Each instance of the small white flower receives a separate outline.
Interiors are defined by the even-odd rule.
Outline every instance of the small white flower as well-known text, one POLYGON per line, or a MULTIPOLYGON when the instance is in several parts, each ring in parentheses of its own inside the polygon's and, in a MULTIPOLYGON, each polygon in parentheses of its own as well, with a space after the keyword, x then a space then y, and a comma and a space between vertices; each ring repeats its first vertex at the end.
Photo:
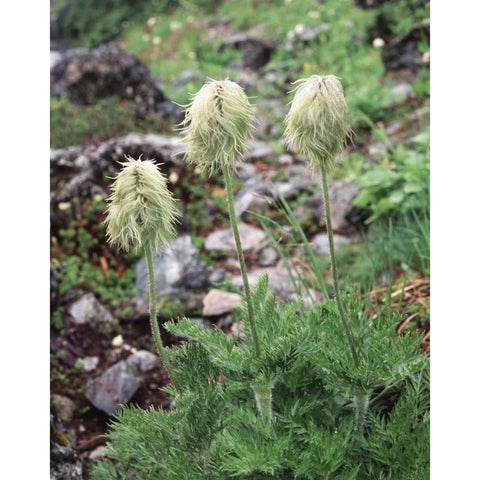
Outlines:
POLYGON ((302 24, 296 24, 294 28, 294 32, 299 35, 303 33, 305 29, 305 26, 302 24))
POLYGON ((112 342, 112 346, 115 347, 121 347, 123 344, 123 339, 122 335, 117 335, 117 336, 113 338, 112 342))
POLYGON ((178 182, 179 178, 179 176, 177 172, 176 171, 172 171, 169 176, 169 179, 170 183, 175 184, 178 182))
POLYGON ((182 24, 180 22, 176 21, 172 21, 170 24, 170 30, 173 32, 180 29, 182 26, 182 24))
POLYGON ((156 24, 157 20, 156 17, 150 17, 147 21, 147 25, 150 27, 152 27, 156 24))
POLYGON ((152 43, 155 45, 159 45, 161 42, 161 38, 157 36, 156 36, 152 39, 152 43))
POLYGON ((385 44, 385 41, 381 38, 378 37, 373 40, 372 44, 374 48, 383 48, 385 44))

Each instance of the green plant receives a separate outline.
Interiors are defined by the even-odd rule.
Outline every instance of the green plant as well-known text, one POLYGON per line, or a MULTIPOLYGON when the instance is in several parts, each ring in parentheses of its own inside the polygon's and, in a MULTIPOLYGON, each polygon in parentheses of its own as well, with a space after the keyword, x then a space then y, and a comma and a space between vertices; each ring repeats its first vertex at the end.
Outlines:
POLYGON ((372 213, 366 223, 370 223, 380 218, 419 209, 429 201, 429 132, 427 131, 416 136, 413 140, 413 148, 407 148, 402 144, 392 147, 392 153, 385 156, 381 164, 370 169, 357 179, 362 189, 355 201, 357 205, 371 209, 372 213))
POLYGON ((134 0, 110 0, 106 2, 96 2, 92 0, 78 0, 74 2, 68 2, 61 13, 59 21, 60 25, 60 34, 63 38, 74 39, 79 46, 93 47, 111 40, 119 36, 132 21, 147 17, 150 11, 164 12, 178 5, 177 0, 151 0, 139 3, 134 0))
POLYGON ((268 281, 264 276, 252 293, 253 308, 263 349, 260 358, 255 355, 247 322, 244 342, 228 337, 219 329, 212 330, 187 319, 165 325, 168 330, 187 339, 188 343, 167 351, 174 368, 172 373, 175 386, 168 389, 175 399, 175 409, 170 412, 125 407, 117 416, 110 434, 108 459, 95 467, 95 479, 146 478, 152 479, 209 478, 361 479, 382 478, 428 478, 428 385, 427 360, 418 350, 420 338, 416 333, 400 336, 394 331, 400 319, 397 314, 385 307, 373 323, 365 309, 366 305, 355 295, 344 298, 348 312, 357 312, 353 325, 355 337, 362 340, 359 366, 353 363, 348 347, 341 334, 335 304, 332 300, 306 313, 299 313, 297 304, 279 305, 268 291, 268 281), (370 393, 365 411, 366 437, 354 433, 355 409, 352 394, 358 386, 370 393), (254 388, 260 380, 273 386, 271 398, 260 399, 267 410, 259 410, 254 388), (370 454, 370 438, 374 444, 375 455, 370 454), (407 457, 399 454, 406 447, 407 457), (416 438, 410 435, 411 428, 416 432, 416 438))
POLYGON ((260 345, 257 334, 250 296, 250 289, 243 250, 239 233, 234 204, 232 173, 235 169, 236 163, 246 150, 247 137, 251 135, 253 124, 253 109, 243 89, 236 83, 228 80, 220 81, 211 80, 205 84, 195 96, 185 113, 185 119, 182 123, 186 135, 184 140, 189 142, 187 157, 189 161, 195 163, 202 170, 212 173, 218 171, 223 172, 227 196, 227 205, 237 253, 240 265, 248 313, 248 318, 256 354, 260 356, 260 345))
MULTIPOLYGON (((323 76, 315 75, 301 81, 297 89, 285 122, 286 124, 285 135, 288 143, 297 148, 308 160, 312 169, 321 171, 325 211, 335 298, 340 319, 343 325, 354 363, 358 366, 359 359, 350 325, 342 306, 338 283, 338 277, 332 227, 327 179, 327 172, 333 168, 335 157, 341 151, 350 132, 350 125, 347 117, 348 109, 344 96, 342 86, 337 78, 331 75, 323 76)), ((363 427, 363 422, 356 424, 360 431, 363 427)), ((359 396, 364 394, 360 391, 359 396)))
MULTIPOLYGON (((127 161, 123 164, 123 168, 114 181, 112 188, 106 221, 107 227, 107 234, 109 242, 126 251, 133 250, 143 250, 146 258, 149 278, 150 322, 154 339, 161 358, 165 358, 157 316, 157 306, 152 251, 166 248, 175 237, 175 230, 173 225, 177 218, 174 200, 166 185, 166 179, 153 161, 149 160, 142 161, 127 157, 127 161)), ((167 371, 170 367, 165 364, 167 371)))
MULTIPOLYGON (((245 288, 244 300, 240 314, 245 333, 232 335, 185 318, 164 324, 167 331, 186 340, 181 345, 161 351, 169 364, 173 384, 164 390, 174 398, 174 408, 170 412, 124 407, 112 425, 107 459, 96 466, 93 473, 96 480, 136 478, 161 479, 306 479, 368 480, 373 478, 395 480, 401 478, 427 480, 429 473, 428 359, 420 350, 421 334, 412 330, 399 335, 397 329, 405 317, 388 303, 372 305, 371 298, 354 293, 340 293, 330 214, 326 173, 348 134, 345 101, 336 79, 315 77, 307 90, 299 90, 304 118, 287 117, 289 137, 296 145, 300 144, 322 174, 334 291, 335 297, 307 309, 302 302, 279 303, 269 290, 268 276, 262 276, 250 292, 233 205, 231 173, 235 158, 243 149, 250 119, 248 100, 231 110, 224 96, 241 94, 236 88, 229 92, 224 82, 212 82, 195 97, 187 116, 187 138, 192 142, 189 159, 208 169, 222 169, 225 177, 228 206, 245 288)), ((284 198, 282 205, 288 217, 294 216, 284 198)), ((308 245, 300 226, 294 232, 308 245)), ((318 271, 318 286, 322 285, 318 271)))
MULTIPOLYGON (((61 148, 73 145, 93 143, 117 136, 124 135, 132 131, 148 133, 158 129, 159 120, 157 115, 152 113, 144 118, 139 117, 136 111, 134 102, 122 102, 116 97, 109 97, 98 100, 95 104, 87 106, 74 104, 64 97, 50 99, 50 148, 61 148)), ((169 132, 168 125, 163 121, 160 125, 161 131, 169 132)))

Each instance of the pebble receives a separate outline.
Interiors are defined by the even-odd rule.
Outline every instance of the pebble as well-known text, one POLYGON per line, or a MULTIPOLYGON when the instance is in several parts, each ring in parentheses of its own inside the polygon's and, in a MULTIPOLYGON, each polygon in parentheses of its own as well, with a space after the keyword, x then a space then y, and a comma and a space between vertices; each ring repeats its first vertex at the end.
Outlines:
MULTIPOLYGON (((242 245, 244 251, 259 251, 268 241, 266 234, 260 229, 244 223, 243 222, 238 225, 238 227, 242 245)), ((205 241, 205 250, 210 251, 216 250, 223 251, 235 251, 236 249, 233 235, 231 227, 224 229, 218 230, 208 235, 205 241)))
POLYGON ((240 306, 243 298, 238 294, 215 289, 213 289, 204 297, 202 314, 206 316, 216 316, 231 312, 240 306))
POLYGON ((111 322, 113 318, 112 314, 98 301, 92 293, 89 293, 84 295, 70 306, 69 313, 73 321, 77 324, 84 324, 90 322, 111 322))

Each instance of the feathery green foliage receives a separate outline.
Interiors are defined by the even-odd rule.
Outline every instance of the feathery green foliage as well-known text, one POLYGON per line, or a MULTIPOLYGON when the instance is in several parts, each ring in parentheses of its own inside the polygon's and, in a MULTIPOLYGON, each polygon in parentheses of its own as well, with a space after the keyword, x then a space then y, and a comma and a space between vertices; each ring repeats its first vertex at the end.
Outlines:
POLYGON ((127 252, 132 248, 136 250, 142 248, 159 248, 166 247, 173 239, 175 235, 174 225, 177 215, 173 197, 167 187, 165 178, 153 161, 149 160, 142 161, 127 157, 127 161, 122 164, 124 168, 117 176, 112 186, 112 191, 106 219, 108 240, 127 252))
POLYGON ((312 169, 318 169, 323 166, 327 170, 333 168, 335 156, 344 148, 346 140, 350 134, 350 124, 348 118, 348 109, 345 99, 342 86, 338 78, 332 75, 322 76, 313 74, 310 78, 297 81, 298 85, 295 90, 295 95, 291 103, 291 107, 285 119, 286 126, 285 135, 288 145, 297 149, 299 153, 309 160, 312 169))
POLYGON ((360 365, 356 368, 347 352, 348 346, 339 335, 338 315, 333 300, 302 314, 295 304, 278 304, 269 289, 266 275, 258 283, 252 295, 254 313, 264 349, 259 359, 248 345, 250 335, 229 338, 221 329, 205 327, 187 319, 166 324, 166 329, 189 340, 184 345, 167 350, 170 363, 176 366, 171 375, 175 386, 168 389, 175 401, 171 412, 124 408, 113 424, 107 456, 110 460, 99 463, 94 472, 94 479, 230 479, 330 479, 415 478, 428 479, 428 362, 420 350, 418 334, 398 335, 394 327, 402 318, 386 307, 372 323, 362 302, 354 294, 344 298, 348 312, 359 312, 353 333, 362 339, 360 365), (360 386, 372 393, 363 436, 355 433, 354 390, 360 386), (273 383, 271 417, 267 422, 258 408, 252 387, 259 379, 273 383))
POLYGON ((228 80, 218 81, 210 80, 194 96, 193 101, 187 107, 184 120, 182 124, 186 142, 189 142, 187 157, 189 161, 194 163, 203 170, 214 172, 226 167, 234 169, 236 162, 241 160, 247 145, 247 139, 250 135, 253 127, 253 110, 247 96, 241 87, 234 82, 228 80))

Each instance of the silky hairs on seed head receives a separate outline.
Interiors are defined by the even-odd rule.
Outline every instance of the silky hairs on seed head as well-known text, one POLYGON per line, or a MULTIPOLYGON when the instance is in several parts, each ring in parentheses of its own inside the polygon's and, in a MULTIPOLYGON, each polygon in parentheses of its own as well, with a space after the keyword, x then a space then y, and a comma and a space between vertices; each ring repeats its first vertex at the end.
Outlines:
POLYGON ((228 80, 218 81, 210 80, 194 95, 193 100, 187 107, 184 120, 181 124, 185 135, 184 141, 189 143, 187 154, 188 161, 194 163, 202 170, 206 170, 212 173, 226 167, 234 169, 237 161, 241 160, 247 146, 247 139, 251 134, 254 118, 253 109, 243 89, 236 83, 228 80))
POLYGON ((313 170, 324 166, 328 172, 333 167, 335 156, 344 148, 346 140, 350 135, 350 125, 348 119, 348 109, 341 84, 337 77, 330 75, 324 76, 314 75, 306 79, 298 80, 290 110, 285 120, 286 125, 285 134, 287 145, 297 149, 298 153, 307 158, 313 170))
POLYGON ((175 208, 174 199, 166 184, 166 179, 152 160, 136 160, 127 156, 127 161, 122 163, 123 168, 117 176, 112 186, 112 192, 110 196, 106 220, 108 241, 126 251, 147 247, 155 249, 167 247, 176 235, 174 224, 177 220, 178 213, 175 208))

